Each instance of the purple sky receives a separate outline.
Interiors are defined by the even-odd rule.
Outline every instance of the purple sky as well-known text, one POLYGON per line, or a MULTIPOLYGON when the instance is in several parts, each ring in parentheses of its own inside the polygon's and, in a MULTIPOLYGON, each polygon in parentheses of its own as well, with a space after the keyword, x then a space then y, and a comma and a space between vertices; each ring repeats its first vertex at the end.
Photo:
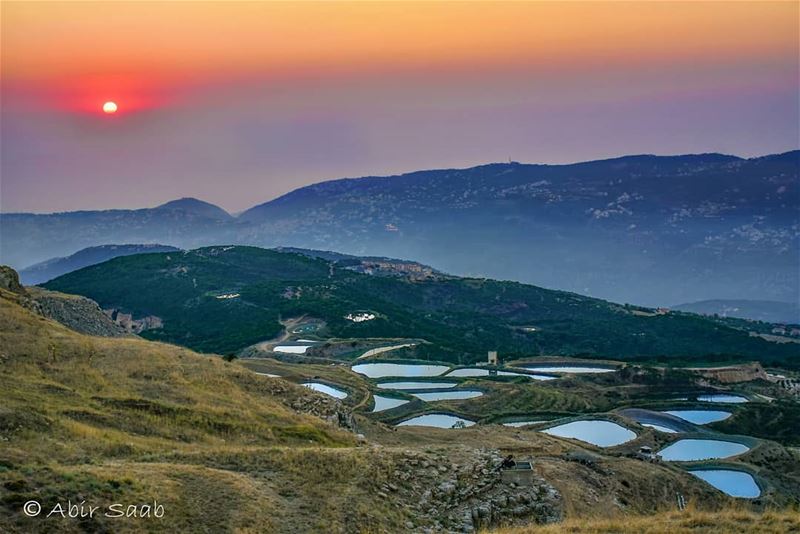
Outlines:
MULTIPOLYGON (((709 53, 696 58, 681 56, 673 60, 623 57, 591 62, 549 65, 531 60, 504 61, 503 55, 440 71, 434 66, 383 64, 381 68, 310 70, 299 75, 270 75, 251 67, 233 75, 182 84, 159 105, 111 118, 49 105, 51 85, 41 80, 30 81, 23 75, 3 77, 0 207, 3 212, 26 211, 40 212, 153 206, 177 197, 195 196, 236 212, 310 183, 342 177, 393 174, 428 168, 461 167, 511 159, 523 162, 571 162, 638 153, 668 154, 718 152, 750 157, 798 148, 798 50, 770 47, 765 54, 709 53)), ((21 71, 28 61, 23 44, 3 39, 3 56, 21 71)), ((795 27, 782 42, 798 38, 795 27)))

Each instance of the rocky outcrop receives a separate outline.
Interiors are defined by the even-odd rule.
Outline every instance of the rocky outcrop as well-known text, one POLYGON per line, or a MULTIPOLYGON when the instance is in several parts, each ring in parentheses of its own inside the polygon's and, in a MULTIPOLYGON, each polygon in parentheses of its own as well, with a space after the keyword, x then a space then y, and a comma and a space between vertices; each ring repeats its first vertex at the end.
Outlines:
POLYGON ((81 296, 70 295, 48 290, 38 287, 25 287, 20 284, 17 272, 9 267, 0 265, 0 290, 5 291, 4 296, 12 299, 20 305, 37 314, 60 323, 71 329, 84 334, 107 337, 119 337, 127 335, 125 331, 108 318, 102 311, 95 301, 81 296))
POLYGON ((28 292, 37 305, 39 313, 64 325, 71 329, 84 334, 107 337, 119 337, 126 336, 127 332, 106 316, 95 301, 81 296, 69 295, 47 290, 37 287, 31 287, 28 292))
POLYGON ((164 323, 161 318, 156 316, 146 316, 140 319, 134 319, 133 315, 122 312, 116 309, 103 310, 104 313, 111 321, 125 332, 129 333, 138 334, 146 330, 162 328, 164 323))
POLYGON ((22 295, 27 293, 19 281, 19 276, 17 272, 10 267, 4 265, 0 265, 0 288, 4 289, 11 292, 22 295))
POLYGON ((474 532, 503 525, 558 522, 562 516, 562 501, 557 489, 535 474, 530 483, 522 485, 512 482, 504 482, 498 467, 503 460, 498 450, 481 450, 462 448, 436 453, 407 450, 396 465, 392 482, 383 485, 379 497, 412 503, 412 518, 406 526, 409 532, 474 532))
POLYGON ((332 397, 292 383, 284 380, 272 379, 266 379, 259 377, 257 381, 260 389, 265 389, 278 400, 295 411, 321 418, 332 424, 351 431, 356 430, 352 411, 340 401, 332 397))
POLYGON ((704 368, 692 369, 701 373, 704 377, 715 380, 721 383, 735 383, 752 381, 758 379, 767 380, 767 375, 762 366, 758 363, 752 363, 735 366, 712 368, 704 368))

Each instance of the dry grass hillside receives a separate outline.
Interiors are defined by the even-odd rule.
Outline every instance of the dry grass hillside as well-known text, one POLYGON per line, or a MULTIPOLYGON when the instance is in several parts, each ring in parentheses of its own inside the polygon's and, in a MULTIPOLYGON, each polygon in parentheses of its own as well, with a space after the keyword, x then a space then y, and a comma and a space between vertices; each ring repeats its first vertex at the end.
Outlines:
MULTIPOLYGON (((537 433, 486 424, 456 432, 412 427, 399 429, 359 415, 354 418, 371 445, 357 442, 355 435, 332 422, 352 423, 343 404, 282 379, 267 378, 216 356, 201 356, 189 350, 132 337, 108 338, 85 336, 37 314, 26 293, 19 288, 14 292, 0 289, 0 532, 323 532, 327 533, 396 532, 463 532, 498 525, 568 520, 551 532, 588 527, 579 517, 613 517, 579 532, 678 532, 694 516, 698 525, 718 526, 706 512, 638 517, 673 504, 676 491, 708 510, 724 509, 733 502, 678 468, 600 454, 589 466, 568 459, 583 446, 537 433), (504 484, 496 469, 502 454, 536 458, 536 483, 526 487, 504 484), (164 507, 164 517, 111 518, 103 516, 110 504, 153 505, 153 501, 164 507), (101 509, 91 517, 64 518, 48 514, 57 504, 84 503, 101 509), (33 518, 23 515, 23 506, 32 499, 42 504, 42 514, 33 518), (624 520, 613 519, 621 510, 630 515, 624 520)), ((367 394, 355 374, 338 366, 307 366, 308 377, 286 365, 280 373, 298 381, 314 377, 333 378, 351 388, 350 404, 367 394)), ((762 517, 780 533, 796 523, 795 516, 768 514, 762 517)), ((724 518, 760 518, 739 511, 724 518)))
POLYGON ((559 524, 540 527, 528 527, 496 530, 493 534, 658 534, 726 534, 741 533, 764 534, 784 534, 800 532, 800 513, 796 510, 772 511, 757 513, 748 510, 732 509, 714 512, 704 512, 688 509, 682 512, 677 511, 645 516, 623 516, 612 519, 571 519, 559 524))
POLYGON ((318 418, 295 412, 288 405, 318 394, 280 380, 271 380, 214 357, 201 356, 181 348, 134 339, 112 339, 83 336, 17 305, 20 296, 0 289, 0 475, 0 532, 28 532, 58 528, 66 531, 146 529, 183 532, 194 522, 202 520, 211 532, 249 528, 262 532, 272 527, 285 508, 294 509, 294 498, 277 490, 287 488, 319 513, 309 521, 330 521, 334 528, 340 518, 326 514, 318 493, 323 486, 345 499, 359 492, 358 483, 345 478, 370 461, 339 447, 354 445, 354 436, 318 418), (90 520, 28 519, 21 513, 22 503, 34 499, 47 503, 90 500, 96 504, 149 502, 155 498, 167 508, 169 522, 125 523, 104 518, 90 520), (246 464, 259 465, 257 476, 245 475, 246 464))

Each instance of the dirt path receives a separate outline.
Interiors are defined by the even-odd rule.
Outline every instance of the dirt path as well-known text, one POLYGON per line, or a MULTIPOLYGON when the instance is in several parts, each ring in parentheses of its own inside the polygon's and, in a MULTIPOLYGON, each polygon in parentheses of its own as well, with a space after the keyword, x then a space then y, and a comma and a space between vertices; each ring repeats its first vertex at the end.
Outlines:
POLYGON ((395 350, 406 347, 409 347, 417 345, 417 343, 407 343, 405 344, 396 345, 385 347, 381 347, 367 350, 367 351, 356 359, 359 360, 371 357, 376 355, 395 350))

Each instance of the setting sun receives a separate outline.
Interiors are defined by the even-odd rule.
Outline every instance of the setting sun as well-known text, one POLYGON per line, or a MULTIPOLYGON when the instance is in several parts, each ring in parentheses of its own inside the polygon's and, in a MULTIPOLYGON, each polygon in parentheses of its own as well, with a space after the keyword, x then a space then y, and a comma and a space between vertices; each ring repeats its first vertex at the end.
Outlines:
POLYGON ((116 113, 118 108, 116 103, 112 101, 109 101, 104 103, 102 108, 104 112, 108 114, 112 114, 116 113))

